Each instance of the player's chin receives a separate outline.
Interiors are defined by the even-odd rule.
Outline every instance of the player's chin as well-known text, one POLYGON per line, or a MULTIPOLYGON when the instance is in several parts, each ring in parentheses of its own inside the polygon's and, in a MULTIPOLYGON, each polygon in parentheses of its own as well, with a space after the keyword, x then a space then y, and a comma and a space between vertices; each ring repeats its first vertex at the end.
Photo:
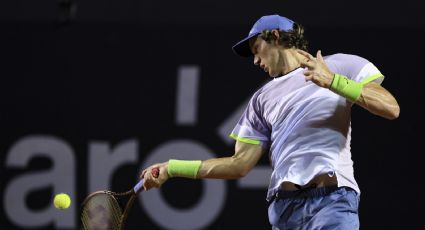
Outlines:
POLYGON ((280 74, 275 72, 269 72, 269 76, 272 78, 278 77, 280 74))

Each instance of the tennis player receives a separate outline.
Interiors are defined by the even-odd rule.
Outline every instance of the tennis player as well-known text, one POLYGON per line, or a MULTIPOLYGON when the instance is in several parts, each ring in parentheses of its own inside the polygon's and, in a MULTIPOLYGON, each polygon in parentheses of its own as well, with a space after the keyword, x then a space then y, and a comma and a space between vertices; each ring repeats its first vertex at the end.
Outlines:
POLYGON ((371 113, 391 120, 397 118, 400 110, 396 100, 381 84, 384 77, 375 65, 361 56, 339 53, 323 57, 320 50, 314 56, 307 52, 307 44, 302 26, 287 18, 277 15, 268 15, 260 18, 252 27, 247 37, 233 46, 234 52, 241 56, 253 57, 253 62, 270 75, 271 79, 254 93, 244 113, 230 135, 236 142, 234 156, 200 161, 191 161, 172 159, 167 162, 150 166, 142 174, 146 181, 145 188, 159 187, 171 177, 236 179, 246 175, 256 164, 264 153, 268 153, 271 161, 272 172, 266 200, 270 202, 268 213, 272 229, 345 229, 350 230, 359 229, 358 211, 360 191, 355 179, 350 149, 351 131, 351 107, 355 104, 362 107, 371 113), (156 178, 146 171, 154 167, 160 167, 160 176, 156 178))

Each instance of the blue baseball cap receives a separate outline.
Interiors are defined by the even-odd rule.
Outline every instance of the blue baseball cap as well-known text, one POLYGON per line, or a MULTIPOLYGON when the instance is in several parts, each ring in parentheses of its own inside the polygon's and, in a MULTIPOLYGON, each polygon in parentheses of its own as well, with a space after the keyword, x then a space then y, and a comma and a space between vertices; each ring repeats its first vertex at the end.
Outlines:
POLYGON ((249 44, 249 39, 260 34, 264 30, 269 30, 278 29, 284 31, 288 31, 293 29, 294 21, 282 16, 278 15, 268 15, 264 16, 257 20, 251 29, 247 37, 235 44, 232 48, 234 52, 240 56, 248 57, 253 55, 250 49, 249 44))

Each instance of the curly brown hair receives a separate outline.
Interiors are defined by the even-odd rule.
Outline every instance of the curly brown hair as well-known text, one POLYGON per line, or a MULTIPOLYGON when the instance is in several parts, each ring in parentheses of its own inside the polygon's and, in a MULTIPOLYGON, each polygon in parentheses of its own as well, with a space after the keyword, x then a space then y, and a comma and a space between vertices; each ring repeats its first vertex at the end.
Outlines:
MULTIPOLYGON (((306 51, 308 51, 308 41, 305 39, 304 34, 304 29, 302 25, 295 23, 294 24, 293 29, 286 32, 284 31, 279 30, 280 38, 278 43, 286 48, 297 48, 306 51)), ((263 30, 261 34, 259 36, 267 42, 269 43, 273 40, 277 39, 275 35, 273 34, 271 30, 263 30)))

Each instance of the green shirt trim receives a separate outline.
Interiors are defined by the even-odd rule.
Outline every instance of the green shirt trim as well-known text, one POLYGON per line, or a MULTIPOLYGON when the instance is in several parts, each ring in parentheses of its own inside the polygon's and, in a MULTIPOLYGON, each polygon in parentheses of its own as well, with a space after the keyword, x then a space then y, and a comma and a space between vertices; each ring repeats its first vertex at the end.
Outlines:
POLYGON ((380 73, 378 73, 373 75, 372 75, 368 77, 362 81, 361 82, 362 85, 364 85, 377 79, 381 77, 385 77, 380 73))
POLYGON ((234 139, 238 141, 250 144, 259 145, 260 145, 260 141, 259 140, 255 140, 247 138, 240 137, 233 133, 232 132, 229 136, 234 139))

